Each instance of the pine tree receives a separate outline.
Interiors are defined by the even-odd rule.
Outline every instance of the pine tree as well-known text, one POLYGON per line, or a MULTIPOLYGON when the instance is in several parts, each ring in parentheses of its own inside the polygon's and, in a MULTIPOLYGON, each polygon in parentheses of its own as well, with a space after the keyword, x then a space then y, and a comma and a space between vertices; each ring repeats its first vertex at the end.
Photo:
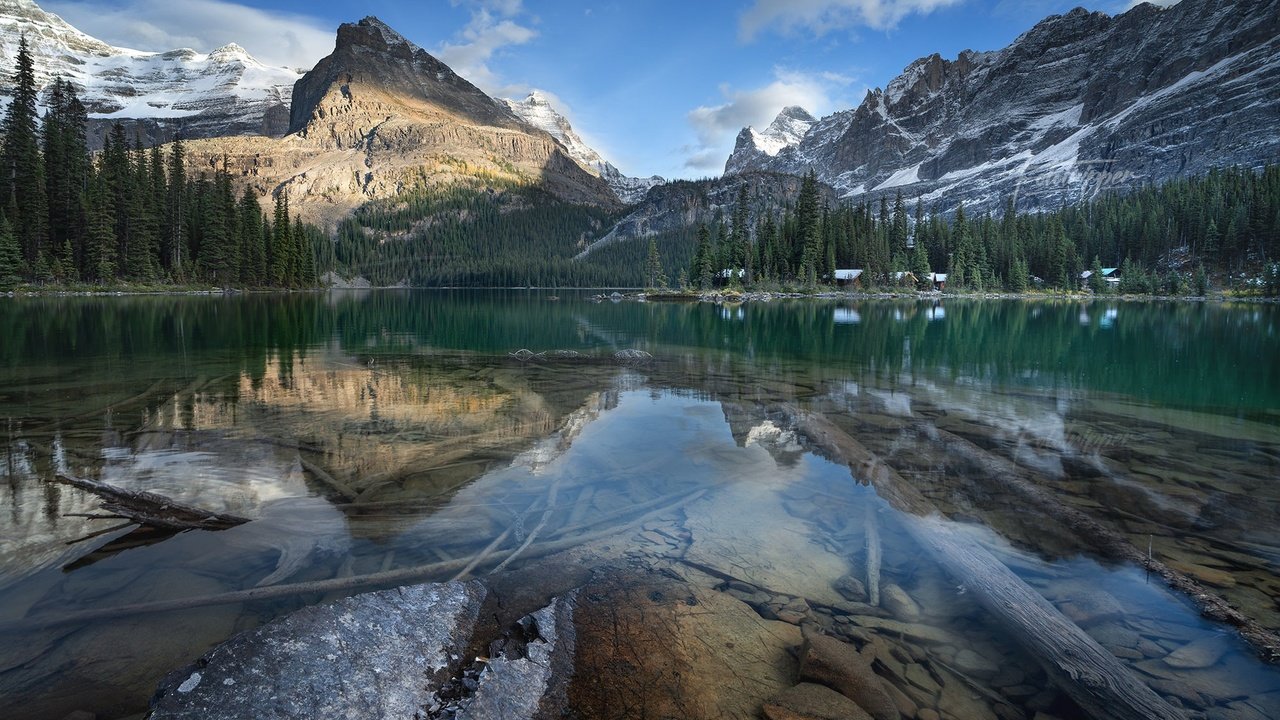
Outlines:
POLYGON ((798 239, 801 250, 801 255, 798 272, 800 281, 811 286, 816 284, 816 278, 821 248, 821 221, 816 174, 811 170, 803 179, 796 207, 796 219, 798 226, 798 239))
POLYGON ((645 272, 646 287, 652 288, 656 288, 660 286, 665 286, 665 277, 663 270, 660 256, 655 238, 650 237, 645 272))
POLYGON ((1088 284, 1091 291, 1095 294, 1101 294, 1106 290, 1105 278, 1103 277, 1102 266, 1099 258, 1095 255, 1091 268, 1091 273, 1088 284))
POLYGON ((37 108, 38 92, 35 82, 34 66, 24 34, 20 40, 13 82, 13 94, 3 121, 4 142, 0 152, 0 198, 4 203, 16 237, 28 262, 33 264, 52 249, 48 247, 45 175, 39 137, 37 108))
POLYGON ((187 200, 188 186, 185 165, 185 149, 180 135, 175 138, 171 146, 168 163, 167 193, 165 207, 165 225, 167 229, 164 240, 164 257, 174 278, 185 278, 185 264, 189 261, 185 228, 188 206, 187 200))
POLYGON ((916 277, 918 284, 921 289, 928 289, 932 287, 932 270, 929 261, 929 257, 923 243, 917 235, 915 246, 913 250, 911 264, 911 271, 916 277))
POLYGON ((698 247, 695 262, 694 273, 697 279, 698 287, 702 290, 707 290, 712 287, 716 271, 714 253, 710 243, 710 233, 708 227, 704 224, 699 226, 697 233, 698 247))
POLYGON ((89 201, 89 224, 86 242, 85 276, 100 282, 109 282, 115 278, 116 266, 115 204, 106 181, 99 172, 90 180, 89 201))
POLYGON ((0 215, 0 288, 8 288, 18 283, 24 273, 24 264, 20 246, 7 220, 0 215))
POLYGON ((272 234, 270 258, 270 285, 277 287, 287 287, 289 283, 292 260, 292 235, 289 225, 289 212, 287 196, 281 192, 276 195, 272 227, 272 234))

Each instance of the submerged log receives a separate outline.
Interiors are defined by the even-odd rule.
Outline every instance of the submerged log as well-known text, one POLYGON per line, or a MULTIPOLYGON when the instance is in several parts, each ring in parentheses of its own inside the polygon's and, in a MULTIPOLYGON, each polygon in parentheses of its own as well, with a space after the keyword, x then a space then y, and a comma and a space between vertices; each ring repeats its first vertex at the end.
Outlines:
POLYGON ((139 524, 157 528, 177 531, 197 529, 212 530, 223 530, 250 522, 247 518, 207 510, 184 504, 150 492, 126 490, 93 480, 58 473, 58 481, 85 490, 103 499, 102 508, 139 524))
POLYGON ((868 601, 871 606, 880 606, 880 573, 882 556, 880 538, 875 507, 867 503, 865 515, 866 563, 866 574, 868 601))
POLYGON ((1232 607, 1219 595, 1206 589, 1199 581, 1151 556, 1146 549, 1136 547, 1124 535, 1100 522, 1081 510, 1067 505, 1037 484, 1026 480, 1028 471, 1007 458, 996 455, 953 433, 933 427, 922 428, 944 443, 948 449, 983 469, 982 479, 1017 498, 1040 512, 1061 522, 1100 551, 1114 559, 1137 565, 1158 576, 1171 588, 1188 596, 1204 617, 1233 626, 1262 659, 1270 663, 1280 663, 1280 636, 1232 607))
MULTIPOLYGON (((125 617, 318 593, 346 593, 377 587, 386 587, 428 581, 463 568, 471 562, 470 557, 429 564, 393 569, 382 572, 281 585, 259 587, 200 597, 192 597, 78 611, 58 615, 32 616, 9 622, 0 622, 0 634, 33 631, 51 627, 125 617)), ((630 531, 646 522, 682 508, 704 496, 708 490, 702 489, 678 496, 666 496, 657 500, 669 502, 632 518, 620 525, 607 527, 578 535, 569 535, 585 528, 571 528, 554 533, 555 539, 536 544, 526 549, 523 555, 526 560, 573 548, 630 531)), ((487 560, 506 559, 513 550, 495 550, 487 560)), ((653 502, 628 508, 634 513, 653 506, 653 502)), ((589 527, 597 527, 604 518, 589 527)))
POLYGON ((939 518, 935 507, 893 468, 822 415, 786 408, 798 431, 825 457, 847 465, 857 480, 869 480, 882 498, 904 514, 902 525, 917 543, 931 551, 934 558, 950 575, 964 582, 974 598, 1034 657, 1064 692, 1093 717, 1124 720, 1185 719, 1186 715, 1165 701, 1080 628, 981 546, 965 536, 955 524, 939 518))

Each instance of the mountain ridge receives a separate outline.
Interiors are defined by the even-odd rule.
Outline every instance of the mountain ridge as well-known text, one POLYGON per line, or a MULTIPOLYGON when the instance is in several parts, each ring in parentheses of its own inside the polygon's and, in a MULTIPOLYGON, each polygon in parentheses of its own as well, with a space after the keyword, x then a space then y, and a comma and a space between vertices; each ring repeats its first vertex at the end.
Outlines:
POLYGON ((751 170, 803 173, 810 169, 847 199, 901 193, 949 211, 959 204, 991 210, 1013 195, 1024 209, 1085 200, 1102 192, 1139 186, 1228 165, 1258 166, 1280 158, 1280 139, 1271 128, 1280 113, 1280 8, 1275 0, 1235 3, 1224 0, 1186 0, 1165 9, 1145 3, 1117 16, 1081 9, 1045 18, 1000 51, 964 51, 951 61, 936 54, 917 59, 882 89, 871 90, 860 105, 822 118, 799 139, 770 156, 740 142, 725 164, 730 173, 751 170), (1218 110, 1210 116, 1200 111, 1207 106, 1218 110))
MULTIPOLYGON (((116 47, 90 36, 30 0, 0 0, 0 63, 12 68, 21 38, 25 37, 36 66, 37 84, 45 93, 57 75, 72 83, 90 115, 88 134, 92 145, 96 147, 114 122, 126 123, 129 137, 138 132, 149 143, 167 141, 180 132, 187 137, 253 135, 282 136, 286 133, 293 85, 302 74, 297 70, 267 66, 233 43, 206 53, 184 48, 163 52, 150 52, 116 47)), ((11 95, 10 73, 0 73, 0 94, 11 95)))
POLYGON ((640 202, 651 188, 667 181, 657 175, 645 178, 627 176, 582 139, 573 129, 567 118, 557 110, 546 96, 536 91, 531 91, 524 100, 519 101, 508 99, 501 100, 511 111, 527 123, 548 133, 564 144, 570 156, 586 168, 595 172, 606 182, 622 202, 629 205, 640 202))
POLYGON ((613 208, 620 203, 605 182, 572 159, 559 139, 527 123, 440 61, 373 16, 338 27, 333 51, 296 82, 288 135, 280 139, 243 137, 208 139, 186 144, 193 167, 225 168, 264 195, 287 194, 292 208, 309 221, 331 227, 366 202, 398 197, 424 186, 445 186, 459 182, 538 186, 561 201, 613 208))

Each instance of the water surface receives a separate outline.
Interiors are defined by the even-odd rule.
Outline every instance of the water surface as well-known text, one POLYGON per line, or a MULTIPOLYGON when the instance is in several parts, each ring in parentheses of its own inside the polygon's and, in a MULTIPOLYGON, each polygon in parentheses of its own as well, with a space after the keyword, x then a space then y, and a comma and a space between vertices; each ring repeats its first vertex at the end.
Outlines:
MULTIPOLYGON (((447 580, 486 546, 511 551, 529 538, 610 537, 636 561, 698 567, 736 580, 723 586, 765 617, 851 628, 858 618, 836 587, 843 577, 865 578, 869 533, 882 541, 882 584, 900 587, 919 608, 893 620, 949 633, 955 641, 911 646, 938 677, 967 672, 987 704, 1029 717, 1042 710, 1066 718, 1080 713, 964 589, 915 545, 892 507, 845 467, 811 453, 789 423, 795 412, 820 413, 908 478, 938 512, 957 523, 1167 699, 1211 718, 1280 716, 1280 677, 1227 630, 1202 620, 1188 602, 990 481, 990 463, 1005 462, 1063 506, 1082 510, 1274 630, 1280 628, 1280 489, 1280 313, 1274 306, 1044 301, 813 301, 736 305, 591 302, 571 293, 385 292, 279 296, 38 299, 0 301, 0 538, 0 717, 60 718, 77 709, 112 718, 139 714, 159 678, 232 634, 336 594, 316 593, 79 623, 36 623, 70 613, 426 566, 423 580, 447 580), (95 497, 56 481, 57 474, 86 477, 253 519, 229 531, 162 534, 106 517, 95 497), (1207 667, 1173 668, 1165 657, 1194 642, 1217 649, 1207 667), (586 357, 511 358, 518 351, 573 351, 586 357), (613 361, 624 348, 647 351, 652 362, 613 361), (640 525, 629 521, 667 506, 672 512, 640 525)), ((945 692, 909 682, 909 665, 880 668, 923 708, 982 715, 945 692)))

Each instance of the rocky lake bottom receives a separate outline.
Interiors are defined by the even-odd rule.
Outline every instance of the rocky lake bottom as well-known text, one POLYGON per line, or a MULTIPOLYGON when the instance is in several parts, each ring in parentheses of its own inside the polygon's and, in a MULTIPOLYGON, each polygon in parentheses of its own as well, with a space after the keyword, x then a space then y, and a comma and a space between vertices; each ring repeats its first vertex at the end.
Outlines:
MULTIPOLYGON (((1273 644, 1279 625, 1280 394, 1275 309, 1063 303, 772 303, 770 307, 613 305, 514 294, 371 293, 312 298, 46 299, 0 309, 0 328, 23 340, 0 351, 0 419, 5 422, 0 564, 0 716, 125 718, 179 711, 219 686, 192 681, 191 663, 230 638, 199 665, 220 673, 219 652, 252 657, 303 608, 343 607, 390 623, 406 614, 420 628, 448 616, 404 593, 458 593, 458 621, 431 641, 444 659, 376 696, 430 717, 522 717, 560 707, 583 717, 735 717, 1016 718, 1141 717, 1266 718, 1280 715, 1280 681, 1273 644), (226 529, 176 532, 125 521, 66 479, 85 478, 249 520, 226 529), (554 669, 529 681, 528 658, 554 669), (526 698, 526 714, 492 702, 526 698), (31 319, 56 310, 65 326, 31 319)), ((364 676, 300 631, 297 671, 342 680, 307 697, 370 700, 364 676)), ((347 628, 353 657, 363 630, 347 628)))

